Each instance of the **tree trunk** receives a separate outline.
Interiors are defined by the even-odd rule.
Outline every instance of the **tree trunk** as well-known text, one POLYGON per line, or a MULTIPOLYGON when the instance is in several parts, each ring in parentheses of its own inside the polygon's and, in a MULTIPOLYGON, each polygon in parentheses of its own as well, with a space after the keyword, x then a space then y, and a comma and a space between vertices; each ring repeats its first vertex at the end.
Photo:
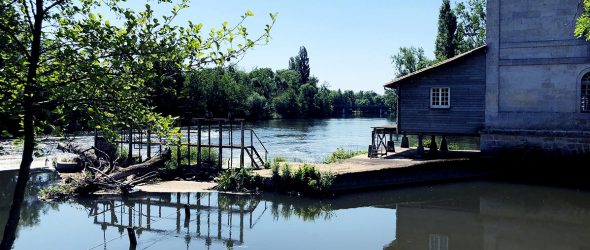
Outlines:
POLYGON ((37 84, 37 72, 40 55, 40 49, 42 30, 42 22, 44 18, 43 0, 36 0, 36 14, 34 20, 33 40, 31 46, 31 53, 28 60, 29 62, 27 77, 27 81, 24 90, 23 104, 24 116, 23 124, 24 132, 24 142, 22 160, 20 166, 19 172, 8 220, 6 224, 2 241, 0 244, 0 250, 7 250, 11 249, 16 237, 16 233, 20 217, 20 211, 25 194, 26 188, 30 173, 30 167, 33 160, 33 155, 35 139, 33 107, 34 90, 37 84))

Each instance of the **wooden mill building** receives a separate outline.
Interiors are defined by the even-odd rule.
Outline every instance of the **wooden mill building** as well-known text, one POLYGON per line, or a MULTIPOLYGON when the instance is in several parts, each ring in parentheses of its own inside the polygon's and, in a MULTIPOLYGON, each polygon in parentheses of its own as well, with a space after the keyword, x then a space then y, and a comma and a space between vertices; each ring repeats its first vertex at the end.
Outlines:
POLYGON ((435 135, 460 135, 479 136, 481 151, 493 152, 529 149, 564 155, 590 155, 590 42, 574 37, 575 20, 585 11, 578 0, 488 0, 487 5, 487 45, 401 78, 393 80, 384 86, 398 90, 398 130, 410 134, 435 135))

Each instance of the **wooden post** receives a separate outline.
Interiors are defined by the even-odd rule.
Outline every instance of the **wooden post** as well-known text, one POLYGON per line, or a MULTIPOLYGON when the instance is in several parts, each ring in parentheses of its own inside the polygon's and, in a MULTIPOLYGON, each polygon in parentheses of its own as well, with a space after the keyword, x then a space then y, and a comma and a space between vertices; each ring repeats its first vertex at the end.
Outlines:
POLYGON ((405 132, 403 132, 402 142, 401 143, 400 147, 403 148, 408 148, 410 147, 409 142, 409 140, 405 132))
POLYGON ((230 155, 228 163, 228 167, 230 170, 233 166, 233 122, 231 118, 229 120, 230 129, 229 132, 229 139, 230 151, 230 155))
POLYGON ((182 129, 181 125, 181 121, 179 119, 178 122, 177 126, 178 126, 181 133, 181 134, 178 140, 177 147, 177 170, 179 170, 181 165, 181 151, 182 137, 182 133, 181 129, 182 129))
POLYGON ((201 135, 202 129, 201 124, 201 120, 197 120, 198 135, 197 136, 197 166, 201 166, 201 135))
POLYGON ((254 134, 253 130, 250 130, 250 155, 251 163, 251 167, 253 167, 255 166, 254 161, 254 151, 253 140, 254 134))
POLYGON ((240 125, 241 135, 241 144, 240 149, 241 147, 240 160, 240 168, 243 168, 244 166, 244 121, 241 121, 240 125))
POLYGON ((147 157, 150 158, 151 158, 151 146, 152 148, 151 141, 151 131, 149 130, 147 130, 147 157))
POLYGON ((130 165, 133 164, 133 156, 132 152, 133 148, 133 127, 134 126, 130 125, 129 131, 129 135, 128 156, 128 160, 130 163, 130 165))
POLYGON ((424 135, 420 134, 418 136, 418 143, 417 154, 419 155, 423 155, 424 153, 423 136, 424 135))
POLYGON ((132 227, 128 227, 127 230, 130 243, 130 249, 135 249, 135 248, 137 245, 137 241, 134 229, 132 227))
POLYGON ((437 144, 436 143, 436 139, 435 135, 432 135, 431 138, 431 142, 429 150, 430 155, 431 154, 435 154, 438 150, 437 144))
POLYGON ((188 204, 186 205, 184 205, 185 217, 185 225, 183 226, 188 227, 188 225, 190 221, 190 208, 188 204))
POLYGON ((448 146, 448 144, 445 136, 442 136, 441 146, 440 147, 440 151, 444 152, 448 152, 449 151, 448 146))
POLYGON ((147 224, 146 226, 149 231, 151 228, 151 198, 148 197, 147 200, 147 224))
POLYGON ((223 147, 222 126, 222 120, 219 120, 219 145, 218 162, 219 170, 222 170, 222 159, 223 147))
POLYGON ((190 140, 192 120, 189 117, 189 123, 187 129, 187 138, 188 156, 188 165, 190 168, 191 162, 191 145, 190 140))

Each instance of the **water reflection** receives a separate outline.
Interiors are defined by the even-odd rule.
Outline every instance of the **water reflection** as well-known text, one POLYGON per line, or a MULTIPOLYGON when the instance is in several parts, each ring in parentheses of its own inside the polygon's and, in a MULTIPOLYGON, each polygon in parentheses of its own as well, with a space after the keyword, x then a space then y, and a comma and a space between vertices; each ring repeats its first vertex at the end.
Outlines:
MULTIPOLYGON (((23 228, 36 226, 40 221, 40 215, 47 212, 48 210, 57 208, 57 204, 45 203, 36 198, 41 188, 47 186, 55 181, 58 177, 55 172, 47 171, 38 171, 32 170, 30 178, 27 187, 24 201, 22 206, 19 230, 23 228)), ((17 171, 0 171, 0 237, 3 235, 6 223, 8 218, 14 190, 17 180, 17 171)))
MULTIPOLYGON (((524 249, 590 249, 590 192, 567 189, 491 182, 467 182, 461 183, 342 195, 332 199, 321 200, 272 194, 256 195, 235 195, 216 193, 182 193, 137 195, 124 199, 117 197, 103 197, 60 203, 44 203, 35 199, 35 187, 28 192, 27 206, 23 206, 23 219, 14 249, 56 248, 65 249, 126 249, 129 245, 126 234, 126 227, 136 227, 139 245, 137 249, 231 249, 239 247, 258 249, 524 249)), ((4 223, 9 195, 4 192, 0 194, 0 222, 4 223)), ((0 185, 5 190, 14 180, 2 175, 0 185)), ((52 177, 37 177, 35 186, 46 184, 52 177)))
POLYGON ((396 240, 383 249, 579 249, 590 249, 590 239, 586 236, 590 235, 590 198, 589 193, 585 191, 565 190, 542 187, 533 187, 521 185, 483 183, 470 186, 459 192, 451 190, 457 185, 432 192, 439 195, 437 199, 430 197, 422 201, 417 200, 396 203, 397 221, 396 240), (449 192, 454 192, 453 198, 448 196, 449 192))

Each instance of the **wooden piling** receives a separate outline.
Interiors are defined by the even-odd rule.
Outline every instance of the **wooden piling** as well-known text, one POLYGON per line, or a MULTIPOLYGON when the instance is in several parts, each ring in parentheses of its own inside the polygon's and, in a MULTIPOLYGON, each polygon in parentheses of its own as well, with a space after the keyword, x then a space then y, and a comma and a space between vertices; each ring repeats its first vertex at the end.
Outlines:
POLYGON ((151 141, 151 131, 149 130, 147 130, 147 144, 148 142, 147 149, 147 158, 151 158, 151 146, 152 148, 151 141))
POLYGON ((129 131, 129 135, 128 142, 129 142, 128 147, 128 160, 132 165, 133 163, 133 153, 132 155, 133 147, 133 127, 130 123, 129 131))
POLYGON ((127 230, 130 243, 130 248, 134 248, 133 249, 137 246, 137 241, 135 232, 133 228, 132 227, 128 227, 127 230))
POLYGON ((431 141, 429 151, 430 154, 435 154, 438 150, 437 144, 436 143, 436 139, 435 135, 432 135, 431 137, 431 141))
POLYGON ((240 150, 241 148, 240 159, 240 168, 243 168, 244 166, 244 121, 241 121, 240 125, 241 135, 241 143, 240 150))
POLYGON ((187 129, 187 139, 188 155, 187 154, 188 161, 187 165, 190 166, 191 164, 191 143, 190 139, 191 131, 192 120, 190 119, 189 118, 189 123, 187 129))
POLYGON ((219 143, 218 164, 219 170, 222 170, 222 161, 223 145, 222 128, 222 122, 223 121, 219 120, 219 125, 218 123, 219 129, 219 143))
POLYGON ((182 129, 181 125, 182 125, 180 120, 178 120, 177 125, 178 126, 181 133, 178 139, 177 146, 177 169, 180 169, 181 163, 181 153, 182 135, 182 129))
POLYGON ((424 135, 420 134, 418 136, 418 143, 417 154, 419 155, 423 155, 424 153, 423 136, 424 135))
POLYGON ((441 144, 440 147, 440 151, 444 152, 448 152, 449 151, 448 146, 448 144, 445 136, 442 136, 441 144))
POLYGON ((254 134, 253 130, 250 130, 250 153, 251 167, 254 167, 254 151, 253 140, 254 134))
POLYGON ((201 159, 202 161, 201 154, 201 134, 202 130, 201 123, 201 119, 197 120, 197 128, 198 132, 197 139, 197 166, 201 167, 201 159))

